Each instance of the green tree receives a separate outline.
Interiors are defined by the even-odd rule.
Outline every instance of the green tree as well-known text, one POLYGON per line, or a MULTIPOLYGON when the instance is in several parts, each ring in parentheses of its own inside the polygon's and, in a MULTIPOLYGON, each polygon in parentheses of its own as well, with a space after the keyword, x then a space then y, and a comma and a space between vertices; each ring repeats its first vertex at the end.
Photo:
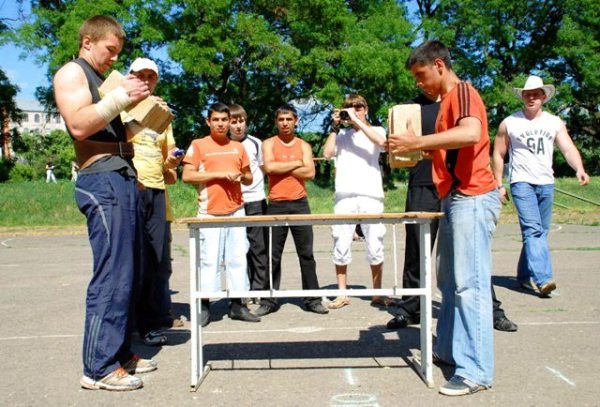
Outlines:
POLYGON ((390 0, 368 1, 316 0, 305 1, 295 0, 272 2, 267 1, 215 0, 178 1, 173 0, 127 1, 98 0, 94 2, 67 0, 59 2, 32 3, 33 20, 20 28, 20 43, 29 49, 38 51, 41 59, 48 63, 50 74, 77 53, 76 32, 82 21, 93 14, 104 13, 117 17, 123 24, 129 39, 116 68, 121 70, 137 55, 151 55, 158 59, 163 70, 157 93, 163 95, 177 111, 175 131, 184 144, 205 132, 202 114, 207 105, 217 100, 242 104, 247 108, 253 132, 262 138, 273 132, 273 112, 279 105, 291 101, 316 101, 312 114, 316 117, 342 101, 345 94, 356 91, 364 94, 370 102, 372 119, 376 122, 383 120, 388 106, 414 92, 412 83, 402 65, 409 52, 409 45, 414 39, 410 24, 405 17, 405 8, 390 0))
MULTIPOLYGON (((597 1, 548 0, 544 1, 489 0, 431 1, 417 1, 417 21, 424 38, 439 38, 451 48, 453 58, 460 76, 473 82, 480 90, 488 108, 490 128, 493 133, 503 118, 521 107, 521 102, 512 95, 512 88, 522 86, 527 75, 532 74, 540 75, 557 87, 557 94, 546 108, 564 119, 575 142, 581 150, 588 172, 598 174, 600 170, 600 141, 597 136, 600 120, 598 109, 600 105, 600 73, 597 68, 600 63, 600 6, 597 1)), ((559 157, 557 164, 557 174, 572 175, 572 171, 563 165, 559 157)))
MULTIPOLYGON (((37 132, 27 132, 21 135, 15 134, 13 148, 18 158, 19 166, 16 173, 18 178, 33 179, 43 178, 45 173, 45 164, 50 161, 54 164, 55 168, 54 172, 57 178, 69 179, 70 175, 71 162, 75 160, 75 156, 70 136, 65 131, 59 130, 54 130, 45 135, 37 132)), ((11 173, 11 179, 15 175, 11 173)))
MULTIPOLYGON (((5 130, 5 125, 8 121, 19 122, 21 121, 22 112, 18 108, 16 102, 16 96, 19 90, 19 87, 11 83, 3 70, 0 68, 0 149, 2 149, 0 157, 4 162, 3 166, 9 166, 8 162, 10 158, 8 147, 10 142, 10 132, 5 130)), ((6 43, 8 40, 9 27, 0 19, 0 45, 6 43)), ((0 180, 5 177, 0 176, 0 180)))

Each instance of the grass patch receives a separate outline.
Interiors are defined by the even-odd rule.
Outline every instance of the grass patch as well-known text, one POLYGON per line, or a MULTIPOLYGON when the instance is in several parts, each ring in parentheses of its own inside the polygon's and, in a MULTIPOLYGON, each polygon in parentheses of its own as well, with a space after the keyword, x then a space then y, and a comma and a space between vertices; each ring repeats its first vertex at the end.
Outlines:
MULTIPOLYGON (((0 183, 0 226, 5 232, 11 228, 61 228, 85 225, 85 219, 76 206, 74 198, 74 184, 68 181, 60 181, 56 184, 46 184, 45 182, 34 181, 15 183, 0 183)), ((555 201, 569 208, 554 207, 553 216, 553 223, 564 223, 596 226, 600 225, 600 207, 576 199, 556 192, 555 201)), ((175 218, 195 217, 197 209, 197 194, 194 187, 179 182, 168 187, 175 218)), ((312 213, 332 213, 334 200, 333 188, 320 187, 310 181, 307 186, 312 213)), ((590 185, 581 188, 574 178, 557 179, 555 184, 558 188, 594 201, 600 200, 600 177, 594 177, 590 185)), ((406 183, 398 183, 393 190, 386 191, 385 200, 385 212, 403 212, 406 198, 406 183)), ((502 207, 501 223, 517 223, 516 211, 512 203, 502 207)))

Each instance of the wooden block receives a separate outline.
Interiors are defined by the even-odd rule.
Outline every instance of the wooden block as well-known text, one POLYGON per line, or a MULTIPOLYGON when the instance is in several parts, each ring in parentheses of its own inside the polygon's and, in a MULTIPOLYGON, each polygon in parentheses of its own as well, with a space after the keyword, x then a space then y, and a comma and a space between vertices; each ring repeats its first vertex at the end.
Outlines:
MULTIPOLYGON (((160 105, 149 97, 133 105, 128 106, 125 110, 139 123, 143 126, 151 129, 159 133, 164 132, 173 119, 175 117, 170 110, 160 105)), ((99 93, 102 98, 107 93, 119 86, 124 78, 122 74, 117 71, 112 71, 99 88, 99 93)))
MULTIPOLYGON (((418 104, 403 104, 393 106, 389 111, 388 120, 389 134, 396 134, 406 131, 408 119, 410 119, 413 131, 419 138, 422 134, 421 129, 421 106, 418 104)), ((404 154, 395 154, 389 153, 389 163, 391 168, 413 167, 423 158, 421 150, 404 154)))

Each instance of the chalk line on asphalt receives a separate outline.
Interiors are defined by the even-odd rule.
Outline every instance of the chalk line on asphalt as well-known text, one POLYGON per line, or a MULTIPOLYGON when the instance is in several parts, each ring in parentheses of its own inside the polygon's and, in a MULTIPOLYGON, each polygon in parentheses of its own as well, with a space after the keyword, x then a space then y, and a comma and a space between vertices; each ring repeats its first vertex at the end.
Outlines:
POLYGON ((569 379, 565 376, 559 371, 548 366, 545 366, 546 369, 555 375, 555 376, 564 381, 570 385, 574 387, 576 387, 576 383, 569 379))

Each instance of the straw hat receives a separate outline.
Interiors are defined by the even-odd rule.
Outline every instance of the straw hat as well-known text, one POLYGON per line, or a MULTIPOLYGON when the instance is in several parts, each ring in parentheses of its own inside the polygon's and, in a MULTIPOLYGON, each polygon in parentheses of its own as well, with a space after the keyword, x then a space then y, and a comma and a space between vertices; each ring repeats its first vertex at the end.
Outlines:
POLYGON ((548 102, 555 94, 555 87, 552 85, 544 85, 542 78, 532 75, 528 77, 528 78, 523 88, 513 88, 513 92, 522 100, 522 91, 527 90, 542 89, 544 92, 546 97, 544 103, 548 102))

